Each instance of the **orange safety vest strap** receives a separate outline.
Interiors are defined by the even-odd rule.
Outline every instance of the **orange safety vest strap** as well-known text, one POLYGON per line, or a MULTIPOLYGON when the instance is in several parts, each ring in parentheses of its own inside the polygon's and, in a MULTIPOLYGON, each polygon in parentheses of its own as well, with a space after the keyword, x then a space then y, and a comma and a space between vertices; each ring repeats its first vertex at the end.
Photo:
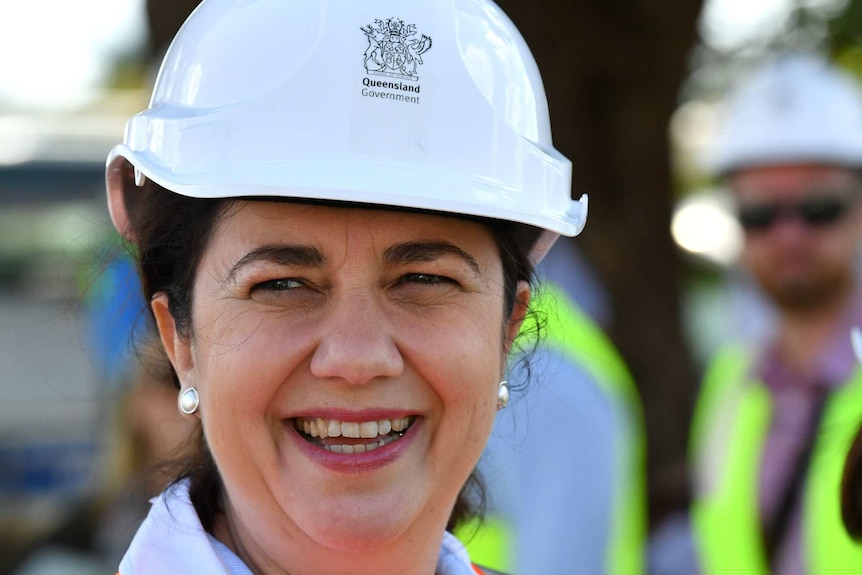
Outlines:
POLYGON ((486 567, 481 567, 473 563, 472 565, 474 572, 478 575, 505 575, 504 573, 490 569, 486 567))

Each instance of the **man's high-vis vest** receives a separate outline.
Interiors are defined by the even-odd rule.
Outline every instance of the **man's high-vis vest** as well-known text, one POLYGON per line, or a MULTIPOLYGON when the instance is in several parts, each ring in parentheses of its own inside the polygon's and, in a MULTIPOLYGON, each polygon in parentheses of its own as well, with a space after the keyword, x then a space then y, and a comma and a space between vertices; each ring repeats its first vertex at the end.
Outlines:
MULTIPOLYGON (((730 346, 717 355, 707 371, 694 416, 690 446, 697 491, 692 513, 702 573, 706 575, 768 575, 769 571, 758 509, 758 479, 761 457, 772 413, 771 398, 766 386, 749 378, 750 354, 742 347, 730 346)), ((840 508, 840 485, 845 460, 862 418, 862 372, 857 372, 847 385, 831 393, 826 401, 801 493, 803 521, 803 555, 808 575, 830 575, 842 573, 862 573, 862 547, 852 541, 843 527, 840 508)))
MULTIPOLYGON (((606 336, 594 323, 561 289, 550 283, 544 285, 531 305, 538 318, 528 317, 522 330, 522 338, 535 334, 535 321, 544 322, 541 326, 542 345, 552 348, 587 370, 601 388, 602 392, 629 414, 634 434, 618 434, 619 469, 614 474, 616 481, 611 536, 607 551, 607 575, 642 575, 645 571, 644 546, 646 530, 645 439, 642 414, 639 397, 633 380, 622 358, 606 336)), ((512 569, 512 544, 511 529, 497 518, 491 517, 485 526, 472 525, 460 531, 472 558, 481 564, 488 564, 504 572, 512 569)))

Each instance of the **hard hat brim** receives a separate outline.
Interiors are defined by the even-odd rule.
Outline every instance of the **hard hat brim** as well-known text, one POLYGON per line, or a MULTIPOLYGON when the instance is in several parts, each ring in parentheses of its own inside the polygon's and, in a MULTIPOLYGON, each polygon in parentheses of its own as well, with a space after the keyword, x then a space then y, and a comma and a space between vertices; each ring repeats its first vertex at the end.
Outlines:
MULTIPOLYGON (((588 201, 585 195, 573 202, 566 191, 566 205, 559 205, 560 191, 539 186, 532 190, 511 190, 500 187, 497 183, 457 177, 450 174, 410 167, 388 166, 382 169, 377 165, 339 162, 337 166, 330 163, 263 164, 238 171, 235 165, 231 170, 232 180, 220 179, 219 173, 184 174, 166 173, 156 164, 149 164, 144 157, 121 144, 113 149, 107 158, 106 175, 109 208, 113 222, 119 231, 129 237, 135 235, 130 227, 126 194, 133 193, 123 172, 124 166, 132 165, 138 183, 144 177, 175 193, 194 198, 255 198, 276 197, 356 203, 416 209, 509 221, 536 228, 530 248, 532 260, 539 262, 558 235, 573 237, 582 231, 587 217, 588 201), (445 190, 445 202, 432 192, 436 190, 445 190), (314 184, 322 181, 328 182, 326 187, 314 184)), ((563 169, 570 169, 568 161, 561 156, 563 169)), ((568 182, 568 173, 560 179, 568 182)))

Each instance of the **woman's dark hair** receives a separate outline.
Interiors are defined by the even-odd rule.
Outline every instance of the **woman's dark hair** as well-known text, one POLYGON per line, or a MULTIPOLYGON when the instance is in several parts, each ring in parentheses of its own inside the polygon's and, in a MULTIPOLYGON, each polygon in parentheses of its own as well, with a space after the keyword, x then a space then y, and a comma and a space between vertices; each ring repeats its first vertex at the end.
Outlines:
MULTIPOLYGON (((145 302, 162 292, 168 296, 168 306, 180 337, 190 337, 192 333, 192 294, 197 269, 221 215, 233 204, 233 199, 205 199, 191 198, 171 192, 148 180, 144 186, 130 191, 134 198, 127 198, 131 227, 134 231, 135 243, 132 250, 137 261, 145 302)), ((192 444, 182 458, 172 464, 176 480, 189 479, 192 501, 205 529, 211 531, 215 517, 221 509, 221 480, 199 425, 192 444)), ((518 281, 533 282, 533 268, 522 242, 523 230, 519 224, 480 218, 467 218, 488 225, 498 245, 504 274, 504 307, 507 318, 514 308, 518 281)), ((474 469, 460 493, 446 526, 450 530, 474 518, 482 518, 485 508, 485 491, 483 482, 474 469)), ((356 204, 302 201, 332 206, 375 207, 356 204)), ((175 387, 180 388, 176 374, 171 368, 170 377, 175 387)), ((278 198, 257 198, 272 201, 291 201, 278 198)), ((538 338, 526 338, 534 342, 538 338)))

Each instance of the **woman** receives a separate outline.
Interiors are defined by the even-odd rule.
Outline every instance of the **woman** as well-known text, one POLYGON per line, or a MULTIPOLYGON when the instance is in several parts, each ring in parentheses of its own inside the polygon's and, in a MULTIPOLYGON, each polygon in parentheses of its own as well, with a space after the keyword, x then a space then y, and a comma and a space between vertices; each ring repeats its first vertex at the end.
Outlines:
POLYGON ((157 500, 120 565, 121 575, 190 573, 261 574, 392 573, 454 575, 478 572, 449 530, 473 516, 472 475, 498 409, 508 402, 505 362, 529 303, 532 268, 559 234, 579 234, 586 216, 586 204, 570 201, 570 163, 553 149, 541 82, 529 51, 509 20, 492 2, 472 0, 368 1, 205 0, 185 24, 165 57, 149 109, 129 121, 124 144, 111 151, 107 171, 109 206, 114 224, 136 247, 143 287, 179 387, 179 410, 200 422, 199 457, 188 463, 179 480, 157 500))

